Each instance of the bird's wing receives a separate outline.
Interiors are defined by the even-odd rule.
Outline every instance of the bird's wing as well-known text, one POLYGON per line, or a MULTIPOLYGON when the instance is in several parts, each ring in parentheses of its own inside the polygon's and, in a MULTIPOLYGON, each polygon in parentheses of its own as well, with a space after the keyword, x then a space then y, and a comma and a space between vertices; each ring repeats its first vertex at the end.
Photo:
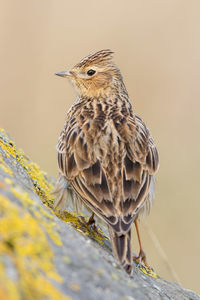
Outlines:
POLYGON ((82 126, 81 127, 78 118, 74 118, 74 122, 72 121, 66 124, 66 125, 60 136, 57 147, 58 155, 58 163, 60 171, 67 179, 86 205, 102 218, 106 219, 105 215, 112 215, 112 209, 114 212, 114 208, 107 178, 95 151, 94 144, 95 135, 91 133, 92 129, 88 134, 89 122, 82 126))
POLYGON ((121 223, 121 229, 126 232, 130 227, 133 220, 134 219, 147 198, 151 184, 153 184, 153 177, 158 168, 159 164, 158 152, 149 131, 141 119, 136 114, 133 119, 131 116, 127 122, 127 128, 129 128, 129 132, 126 136, 125 144, 126 152, 123 163, 123 190, 124 196, 121 201, 122 218, 121 223))
POLYGON ((124 147, 123 152, 124 157, 121 170, 123 180, 122 189, 122 194, 118 208, 111 194, 107 176, 99 158, 97 149, 95 149, 94 144, 95 135, 87 134, 92 130, 88 122, 83 126, 77 123, 77 118, 72 119, 65 127, 61 134, 57 148, 58 152, 58 162, 60 170, 66 177, 72 186, 82 199, 86 205, 107 222, 118 232, 127 232, 129 229, 134 218, 141 207, 148 193, 151 182, 152 176, 158 168, 158 154, 155 146, 147 128, 140 118, 136 116, 133 118, 129 118, 123 127, 117 126, 116 129, 124 147))

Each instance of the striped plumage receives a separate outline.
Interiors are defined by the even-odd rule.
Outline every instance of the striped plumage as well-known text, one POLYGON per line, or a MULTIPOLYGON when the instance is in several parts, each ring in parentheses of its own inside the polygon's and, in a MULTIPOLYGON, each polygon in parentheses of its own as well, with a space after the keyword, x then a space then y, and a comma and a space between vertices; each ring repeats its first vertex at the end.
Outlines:
MULTIPOLYGON (((112 52, 108 50, 102 50, 85 58, 69 71, 57 73, 57 75, 66 76, 72 81, 78 93, 78 97, 67 114, 64 128, 60 135, 57 147, 59 168, 62 178, 66 179, 78 198, 93 212, 107 223, 115 256, 127 272, 131 274, 132 266, 131 241, 131 227, 133 223, 140 215, 149 213, 153 199, 154 181, 154 175, 158 168, 158 154, 154 143, 149 131, 142 120, 134 113, 120 72, 112 60, 112 52)), ((61 197, 58 198, 56 205, 61 205, 65 200, 63 188, 58 184, 61 197)))

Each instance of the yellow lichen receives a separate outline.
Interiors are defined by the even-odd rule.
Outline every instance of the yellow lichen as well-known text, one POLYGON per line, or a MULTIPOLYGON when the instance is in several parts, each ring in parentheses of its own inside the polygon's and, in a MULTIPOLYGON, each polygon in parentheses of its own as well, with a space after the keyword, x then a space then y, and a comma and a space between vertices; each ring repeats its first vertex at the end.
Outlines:
POLYGON ((9 177, 5 177, 4 180, 7 184, 12 185, 12 181, 9 177))
MULTIPOLYGON (((60 300, 69 299, 71 298, 62 295, 53 285, 50 281, 51 278, 59 283, 63 280, 55 270, 53 262, 53 255, 45 231, 54 243, 59 246, 63 244, 56 229, 57 225, 54 221, 53 213, 59 218, 66 222, 70 223, 77 230, 103 244, 104 240, 107 239, 103 233, 99 228, 95 231, 89 226, 84 218, 80 218, 77 214, 66 211, 62 213, 52 211, 53 198, 51 193, 54 187, 53 183, 49 177, 34 163, 24 154, 22 150, 18 149, 15 144, 8 136, 2 128, 0 132, 4 135, 4 139, 0 137, 0 146, 3 150, 4 155, 0 154, 0 168, 9 175, 0 184, 1 189, 7 188, 13 193, 20 203, 20 207, 13 203, 5 197, 0 195, 0 295, 0 299, 9 300, 27 299, 31 300, 36 299, 40 300, 45 299, 60 300), (20 164, 24 169, 33 183, 34 190, 46 206, 50 208, 49 212, 39 203, 35 202, 28 193, 18 186, 12 180, 14 170, 9 167, 8 161, 15 165, 20 164), (9 258, 16 271, 16 276, 15 281, 8 277, 4 257, 9 258)), ((143 273, 156 278, 157 276, 153 271, 143 266, 139 267, 143 273)), ((65 257, 63 261, 69 264, 71 258, 65 257)), ((118 276, 113 273, 112 277, 118 281, 118 276)), ((77 291, 80 288, 75 286, 77 291)))
MULTIPOLYGON (((39 196, 45 205, 47 205, 51 210, 59 218, 66 222, 70 223, 73 227, 80 231, 84 234, 87 235, 96 240, 103 245, 103 240, 108 239, 104 235, 102 231, 98 228, 98 232, 96 232, 90 228, 87 224, 81 221, 76 214, 70 213, 66 211, 63 215, 59 212, 54 212, 52 208, 53 206, 53 197, 51 192, 54 188, 53 184, 50 178, 39 168, 37 164, 33 163, 23 152, 22 150, 18 149, 13 141, 9 138, 4 129, 0 129, 0 131, 4 135, 5 139, 0 139, 0 146, 4 151, 6 155, 8 154, 12 160, 12 163, 15 164, 19 163, 26 171, 34 186, 34 190, 39 196)), ((47 232, 48 231, 55 243, 61 244, 57 235, 52 233, 53 231, 51 225, 50 228, 46 228, 47 232)), ((18 193, 19 199, 23 198, 23 201, 28 204, 28 199, 27 195, 19 195, 18 193)), ((40 206, 39 210, 45 215, 46 211, 40 206)), ((34 210, 34 213, 37 214, 36 210, 34 210)), ((5 163, 1 162, 3 163, 5 169, 5 163)), ((33 205, 29 202, 30 206, 33 205)))
MULTIPOLYGON (((53 263, 53 254, 50 248, 45 232, 49 235, 50 239, 58 246, 62 245, 57 229, 58 225, 55 222, 52 213, 64 221, 69 223, 78 230, 101 243, 106 238, 100 230, 96 231, 92 230, 84 221, 75 214, 65 211, 64 213, 54 212, 52 208, 53 200, 51 192, 54 188, 53 183, 49 177, 34 163, 24 154, 22 150, 18 149, 15 144, 6 134, 4 130, 0 130, 3 134, 5 138, 0 138, 0 146, 3 150, 3 157, 0 153, 0 166, 8 175, 1 184, 0 188, 7 189, 13 193, 20 203, 20 207, 13 203, 8 199, 0 195, 0 254, 0 299, 17 300, 22 298, 31 300, 36 299, 58 299, 62 300, 71 298, 65 297, 53 286, 49 279, 52 279, 58 282, 62 281, 61 277, 56 273, 53 263), (13 171, 10 167, 11 163, 15 165, 20 164, 24 169, 33 183, 34 190, 43 202, 50 210, 46 210, 41 204, 34 201, 28 192, 26 192, 12 180, 13 171), (6 273, 6 266, 3 262, 5 257, 8 257, 16 270, 16 278, 14 282, 6 273)), ((65 257, 64 262, 70 264, 70 258, 65 257)))
POLYGON ((118 274, 112 273, 112 278, 116 280, 119 280, 119 277, 116 275, 118 274))
POLYGON ((87 222, 86 218, 81 216, 78 217, 77 214, 71 212, 65 211, 61 213, 59 212, 55 212, 56 215, 61 219, 66 222, 71 224, 76 230, 86 235, 95 240, 101 244, 105 243, 104 242, 104 240, 108 240, 108 239, 100 228, 99 228, 96 230, 92 229, 92 228, 87 222))
POLYGON ((14 143, 8 139, 8 137, 3 129, 0 129, 0 133, 1 131, 6 138, 5 140, 4 140, 0 138, 0 145, 7 157, 11 157, 10 156, 16 157, 16 147, 14 143))
POLYGON ((97 272, 98 275, 102 276, 104 272, 103 269, 98 269, 97 272))
POLYGON ((70 285, 69 286, 72 290, 77 292, 80 291, 80 287, 77 283, 73 282, 72 282, 68 284, 70 285))
POLYGON ((32 162, 26 157, 22 151, 23 150, 17 150, 17 154, 16 156, 17 160, 23 167, 27 172, 33 183, 34 188, 36 193, 40 196, 44 203, 49 204, 52 199, 51 191, 53 190, 53 184, 49 182, 51 180, 47 180, 46 173, 40 170, 40 169, 37 164, 36 164, 32 162))
POLYGON ((11 280, 5 276, 4 268, 2 263, 0 263, 0 299, 7 300, 19 300, 21 299, 20 295, 18 291, 18 286, 11 280))
MULTIPOLYGON (((0 129, 0 130, 6 138, 5 140, 1 139, 0 140, 0 147, 3 149, 6 156, 11 158, 12 156, 12 163, 17 164, 15 163, 20 163, 23 168, 25 169, 29 176, 32 181, 34 188, 35 192, 39 195, 43 202, 47 204, 52 204, 52 197, 51 192, 53 188, 53 185, 49 177, 47 181, 47 178, 46 173, 41 170, 40 169, 37 164, 33 163, 23 152, 22 150, 17 148, 14 142, 10 140, 3 129, 0 129)), ((0 166, 8 173, 12 176, 12 171, 5 166, 5 162, 3 162, 3 158, 1 158, 0 162, 0 166), (1 164, 2 161, 2 166, 1 164)))
POLYGON ((141 263, 141 265, 139 267, 140 270, 145 274, 151 277, 156 278, 157 278, 157 274, 150 268, 148 267, 143 263, 141 263))
POLYGON ((52 284, 50 281, 51 278, 60 283, 62 280, 55 270, 53 262, 53 254, 45 234, 41 228, 38 222, 28 211, 22 207, 19 207, 4 196, 0 196, 0 217, 0 254, 0 287, 1 285, 0 293, 5 295, 4 299, 18 300, 19 299, 40 300, 44 299, 61 300, 69 300, 70 298, 62 295, 52 284), (16 271, 16 277, 13 281, 7 274, 7 267, 4 263, 6 257, 9 258, 10 264, 12 264, 16 271))
POLYGON ((13 176, 13 172, 12 171, 7 165, 4 161, 1 152, 0 154, 0 166, 3 170, 4 172, 10 174, 8 175, 13 176))
POLYGON ((49 235, 49 236, 56 245, 60 246, 63 244, 62 243, 58 234, 56 230, 54 230, 57 226, 57 224, 51 220, 53 219, 53 216, 48 212, 43 209, 42 209, 41 205, 40 205, 35 202, 30 198, 28 193, 24 192, 21 191, 19 187, 18 186, 18 190, 16 187, 12 187, 11 190, 16 197, 17 197, 24 207, 26 207, 30 209, 34 215, 39 224, 41 224, 45 229, 49 235), (47 218, 52 221, 49 222, 47 222, 47 218))
POLYGON ((68 256, 64 256, 63 259, 63 261, 67 263, 68 264, 72 263, 71 262, 71 260, 68 256))

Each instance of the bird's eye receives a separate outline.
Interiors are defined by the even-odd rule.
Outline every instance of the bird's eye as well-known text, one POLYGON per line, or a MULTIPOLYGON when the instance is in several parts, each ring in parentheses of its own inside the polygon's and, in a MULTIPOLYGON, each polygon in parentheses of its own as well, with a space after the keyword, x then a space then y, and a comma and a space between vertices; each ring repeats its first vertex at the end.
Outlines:
POLYGON ((96 72, 95 70, 91 69, 87 71, 87 75, 90 76, 94 75, 96 72))

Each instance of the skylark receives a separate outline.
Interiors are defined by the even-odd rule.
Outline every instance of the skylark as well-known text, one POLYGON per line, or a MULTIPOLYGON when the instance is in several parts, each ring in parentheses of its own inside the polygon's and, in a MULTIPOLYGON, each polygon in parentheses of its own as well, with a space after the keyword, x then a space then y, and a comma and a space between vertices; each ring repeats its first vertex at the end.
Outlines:
POLYGON ((114 255, 128 274, 131 274, 133 259, 131 248, 131 227, 134 222, 140 246, 140 252, 137 260, 146 262, 146 258, 141 244, 137 221, 143 214, 147 215, 152 205, 154 190, 154 176, 159 166, 158 152, 149 131, 140 117, 134 113, 121 73, 112 60, 113 52, 109 50, 102 50, 84 58, 70 70, 56 73, 56 75, 69 78, 73 84, 78 94, 77 98, 67 114, 64 128, 60 135, 57 147, 60 176, 57 186, 59 193, 55 206, 61 206, 66 201, 65 192, 70 188, 76 197, 75 201, 80 201, 93 212, 92 219, 95 214, 107 223, 114 255))

